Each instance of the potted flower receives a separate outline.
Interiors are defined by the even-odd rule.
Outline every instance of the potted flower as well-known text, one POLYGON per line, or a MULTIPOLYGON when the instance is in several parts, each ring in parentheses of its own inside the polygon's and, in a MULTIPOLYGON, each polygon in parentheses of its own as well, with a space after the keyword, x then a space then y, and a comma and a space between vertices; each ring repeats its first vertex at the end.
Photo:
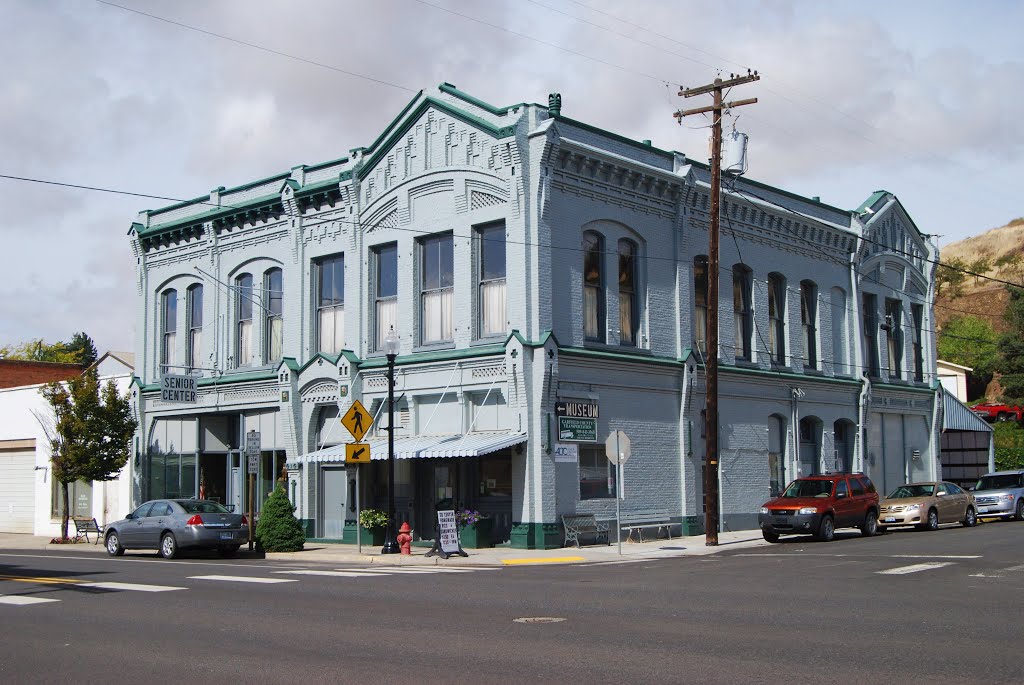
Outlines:
POLYGON ((362 529, 362 541, 368 544, 379 545, 384 545, 386 533, 386 527, 388 523, 388 516, 386 512, 378 509, 363 509, 359 515, 359 523, 362 529))
POLYGON ((456 512, 456 520, 459 526, 460 540, 463 547, 476 549, 493 547, 493 520, 477 511, 469 509, 461 509, 456 512))

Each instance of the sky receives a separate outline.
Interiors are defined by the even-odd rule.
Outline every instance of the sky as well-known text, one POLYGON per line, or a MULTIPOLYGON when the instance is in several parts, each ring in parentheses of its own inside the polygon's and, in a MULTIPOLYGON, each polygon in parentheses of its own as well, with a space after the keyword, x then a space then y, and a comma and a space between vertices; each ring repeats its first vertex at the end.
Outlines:
POLYGON ((710 100, 679 98, 679 90, 756 69, 762 80, 735 89, 728 99, 758 97, 758 104, 737 108, 725 124, 750 135, 747 177, 852 210, 878 188, 895 192, 923 233, 933 234, 939 247, 1024 217, 1024 128, 1019 123, 1024 107, 1024 3, 952 0, 827 3, 800 0, 632 1, 596 0, 203 0, 1 0, 0 49, 0 252, 6 284, 0 303, 0 345, 69 339, 78 330, 92 335, 98 349, 134 351, 138 284, 127 231, 139 212, 288 171, 291 167, 346 157, 350 149, 371 143, 420 89, 430 91, 443 81, 496 106, 547 101, 548 93, 561 92, 563 115, 703 161, 708 157, 708 121, 700 116, 676 120, 673 111, 710 104, 710 100))

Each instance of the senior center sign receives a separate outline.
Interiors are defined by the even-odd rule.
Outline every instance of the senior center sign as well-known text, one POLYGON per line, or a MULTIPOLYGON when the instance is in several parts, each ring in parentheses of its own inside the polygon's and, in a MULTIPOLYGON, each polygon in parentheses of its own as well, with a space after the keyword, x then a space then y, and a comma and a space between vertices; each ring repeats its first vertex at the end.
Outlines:
POLYGON ((557 428, 557 441, 562 442, 597 442, 597 420, 599 416, 599 407, 598 403, 578 402, 555 402, 555 409, 557 428))
POLYGON ((196 381, 196 377, 189 375, 161 374, 161 400, 165 402, 187 403, 192 404, 197 403, 196 381))

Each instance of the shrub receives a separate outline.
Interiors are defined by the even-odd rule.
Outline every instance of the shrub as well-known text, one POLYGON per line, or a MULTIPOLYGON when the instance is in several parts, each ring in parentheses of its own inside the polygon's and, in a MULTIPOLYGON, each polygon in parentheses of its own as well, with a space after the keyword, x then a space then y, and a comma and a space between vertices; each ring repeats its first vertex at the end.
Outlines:
POLYGON ((385 527, 388 522, 388 515, 384 511, 376 509, 363 509, 359 515, 359 524, 364 528, 370 530, 385 527))
POLYGON ((301 524, 294 515, 295 507, 291 504, 283 487, 278 487, 264 503, 255 533, 255 539, 262 550, 269 552, 289 552, 302 550, 305 542, 305 534, 301 524))

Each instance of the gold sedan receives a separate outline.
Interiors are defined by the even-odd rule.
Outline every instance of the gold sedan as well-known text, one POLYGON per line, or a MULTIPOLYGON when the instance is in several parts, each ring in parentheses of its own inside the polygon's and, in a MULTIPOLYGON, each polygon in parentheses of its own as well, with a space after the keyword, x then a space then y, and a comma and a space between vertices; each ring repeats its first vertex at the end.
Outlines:
POLYGON ((891 526, 915 526, 923 530, 936 530, 941 523, 959 523, 968 528, 977 524, 977 508, 973 495, 952 483, 939 481, 926 483, 906 484, 897 487, 880 502, 878 525, 880 532, 891 526))

